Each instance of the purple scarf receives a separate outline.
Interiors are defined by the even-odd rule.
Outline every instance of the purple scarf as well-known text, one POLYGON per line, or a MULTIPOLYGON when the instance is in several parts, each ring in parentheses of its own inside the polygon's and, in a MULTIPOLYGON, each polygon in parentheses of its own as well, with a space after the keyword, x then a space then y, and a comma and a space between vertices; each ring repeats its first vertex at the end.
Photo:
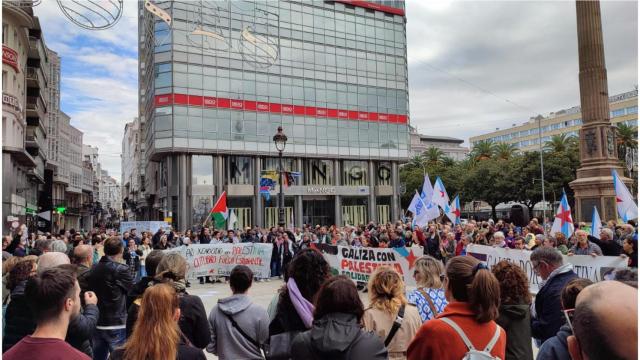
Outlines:
POLYGON ((289 292, 289 297, 296 311, 307 328, 311 330, 313 318, 314 305, 302 296, 300 292, 294 279, 290 278, 287 283, 287 288, 289 292))

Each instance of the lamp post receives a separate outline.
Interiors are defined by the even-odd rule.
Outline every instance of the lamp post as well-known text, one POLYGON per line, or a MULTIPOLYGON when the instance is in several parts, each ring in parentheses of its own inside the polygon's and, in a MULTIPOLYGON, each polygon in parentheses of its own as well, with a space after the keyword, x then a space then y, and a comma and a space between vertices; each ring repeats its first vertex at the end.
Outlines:
POLYGON ((546 228, 545 224, 546 214, 546 201, 545 192, 544 169, 543 152, 542 137, 541 126, 541 122, 543 118, 540 114, 537 118, 538 124, 538 134, 539 148, 540 160, 541 182, 542 191, 543 211, 543 228, 546 228))
POLYGON ((273 140, 277 149, 279 153, 279 184, 278 207, 278 224, 281 228, 285 226, 284 202, 283 181, 283 174, 282 155, 286 145, 287 140, 287 136, 283 132, 282 126, 278 126, 277 133, 273 136, 273 140))

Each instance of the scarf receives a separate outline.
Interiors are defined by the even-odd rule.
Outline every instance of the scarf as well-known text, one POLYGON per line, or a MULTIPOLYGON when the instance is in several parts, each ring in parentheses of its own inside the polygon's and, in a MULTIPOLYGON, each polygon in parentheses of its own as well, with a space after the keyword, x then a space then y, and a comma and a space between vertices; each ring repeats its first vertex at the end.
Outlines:
POLYGON ((289 297, 297 313, 305 325, 307 329, 311 329, 313 320, 314 305, 302 296, 300 292, 294 279, 290 278, 287 283, 287 288, 289 293, 289 297))
POLYGON ((566 273, 573 270, 573 266, 571 263, 567 263, 552 271, 549 276, 546 280, 542 280, 539 285, 539 289, 540 289, 555 276, 561 274, 566 273))

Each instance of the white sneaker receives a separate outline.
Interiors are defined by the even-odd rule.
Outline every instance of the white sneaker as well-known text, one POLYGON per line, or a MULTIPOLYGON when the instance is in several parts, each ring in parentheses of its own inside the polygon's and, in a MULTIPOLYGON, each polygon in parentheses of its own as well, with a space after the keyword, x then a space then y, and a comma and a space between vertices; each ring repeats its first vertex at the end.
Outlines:
POLYGON ((266 278, 265 280, 266 282, 270 282, 272 280, 270 278, 266 278))

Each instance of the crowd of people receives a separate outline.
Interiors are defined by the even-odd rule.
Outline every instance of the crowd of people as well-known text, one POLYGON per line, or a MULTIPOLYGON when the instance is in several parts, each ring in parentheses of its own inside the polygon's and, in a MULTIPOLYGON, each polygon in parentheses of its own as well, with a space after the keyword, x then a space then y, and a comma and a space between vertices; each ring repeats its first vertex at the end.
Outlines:
POLYGON ((637 232, 633 224, 608 223, 596 238, 589 235, 582 226, 567 240, 560 232, 550 237, 536 219, 523 228, 504 221, 471 222, 461 225, 434 222, 425 228, 412 227, 410 222, 349 226, 224 230, 203 227, 199 232, 159 230, 155 233, 107 230, 82 233, 71 230, 53 234, 27 234, 25 227, 3 238, 3 357, 7 359, 205 359, 205 350, 223 359, 462 359, 469 353, 502 359, 533 359, 532 338, 539 349, 537 359, 637 359, 637 232), (188 293, 187 262, 179 253, 162 251, 175 246, 222 243, 258 242, 274 244, 271 262, 271 278, 283 278, 283 284, 266 309, 254 303, 248 293, 256 278, 249 266, 236 265, 227 279, 233 295, 219 300, 208 314, 200 297, 188 293), (417 287, 408 289, 401 275, 390 267, 380 266, 370 276, 361 296, 357 284, 344 275, 335 275, 315 243, 359 247, 422 247, 425 255, 415 260, 412 270, 417 287), (517 265, 504 260, 490 267, 465 252, 469 243, 529 251, 534 273, 542 279, 538 292, 531 296, 527 274, 517 265), (610 280, 594 283, 579 277, 562 255, 625 256, 630 268, 615 270, 610 280), (367 307, 360 297, 368 297, 367 307))

